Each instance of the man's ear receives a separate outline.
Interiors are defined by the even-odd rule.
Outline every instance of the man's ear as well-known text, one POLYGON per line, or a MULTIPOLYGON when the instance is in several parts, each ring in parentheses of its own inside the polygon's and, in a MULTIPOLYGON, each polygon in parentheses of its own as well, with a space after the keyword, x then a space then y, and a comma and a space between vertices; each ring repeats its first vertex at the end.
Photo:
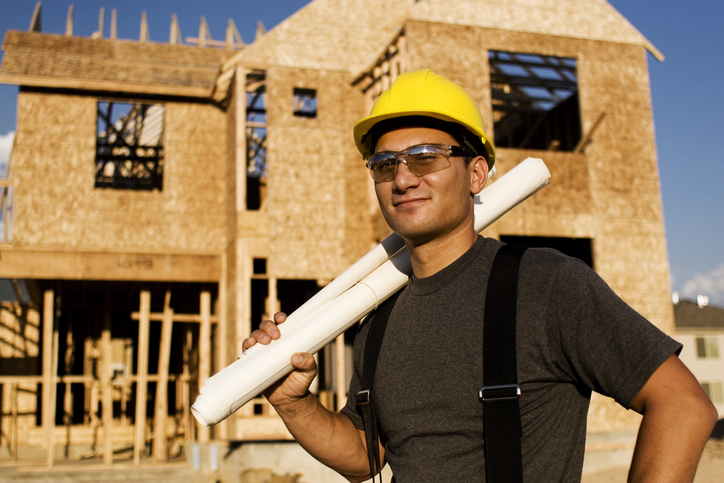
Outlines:
POLYGON ((477 156, 470 162, 471 168, 470 189, 471 195, 476 195, 482 191, 488 179, 488 165, 486 159, 482 156, 477 156))

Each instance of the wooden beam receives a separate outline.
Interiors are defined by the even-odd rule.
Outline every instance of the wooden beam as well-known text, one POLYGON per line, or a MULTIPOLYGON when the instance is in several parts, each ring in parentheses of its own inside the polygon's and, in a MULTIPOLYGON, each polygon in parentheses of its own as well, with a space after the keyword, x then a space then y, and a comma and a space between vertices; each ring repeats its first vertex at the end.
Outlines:
POLYGON ((137 373, 136 407, 135 416, 135 431, 133 461, 136 466, 140 464, 141 455, 145 448, 146 405, 147 395, 147 382, 149 349, 150 307, 150 292, 146 291, 142 291, 140 297, 140 310, 141 316, 139 321, 138 338, 137 373))
POLYGON ((588 131, 581 139, 576 146, 573 152, 574 154, 578 154, 582 152, 587 144, 591 141, 593 135, 603 120, 606 114, 605 112, 602 112, 592 126, 588 131))
POLYGON ((226 40, 226 49, 233 49, 238 46, 240 47, 243 46, 243 41, 233 20, 229 18, 227 23, 226 40))
POLYGON ((54 429, 54 405, 51 406, 51 394, 54 383, 54 379, 52 376, 52 369, 54 318, 54 293, 51 289, 44 292, 43 313, 43 339, 42 366, 43 382, 42 386, 43 390, 42 397, 42 422, 47 452, 46 463, 52 467, 54 456, 54 441, 53 437, 54 429))
MULTIPOLYGON (((210 292, 204 290, 200 296, 200 313, 202 320, 200 328, 199 340, 199 387, 201 387, 211 374, 211 320, 210 322, 211 299, 210 292)), ((198 428, 198 440, 202 443, 208 443, 210 439, 210 428, 207 426, 198 428)))
POLYGON ((111 310, 109 308, 104 311, 103 318, 103 323, 100 342, 101 354, 100 380, 102 396, 102 424, 104 432, 104 441, 103 464, 113 464, 112 426, 113 420, 113 401, 111 376, 112 364, 111 319, 111 310))
POLYGON ((19 279, 32 278, 87 280, 175 281, 202 282, 219 282, 221 275, 221 259, 220 255, 168 254, 77 252, 58 250, 17 249, 10 247, 2 250, 2 263, 0 263, 0 278, 15 278, 19 279))
POLYGON ((156 387, 156 397, 154 417, 154 423, 153 456, 155 461, 164 462, 168 460, 168 453, 166 433, 167 408, 168 400, 168 376, 170 361, 171 344, 174 319, 174 314, 173 310, 170 306, 171 292, 167 291, 165 297, 164 307, 158 365, 158 381, 156 387))
POLYGON ((66 37, 69 37, 73 35, 73 6, 74 5, 70 4, 68 10, 66 21, 66 25, 65 34, 66 37))
POLYGON ((29 32, 42 32, 41 25, 41 1, 38 1, 35 6, 34 10, 29 27, 29 32))
MULTIPOLYGON (((179 314, 173 313, 173 322, 194 323, 203 323, 203 317, 199 314, 179 314)), ((165 317, 165 313, 150 313, 149 316, 151 321, 158 321, 162 322, 165 317)), ((132 312, 131 317, 134 320, 139 320, 141 315, 140 316, 140 312, 132 312)), ((218 323, 218 316, 212 315, 209 317, 210 323, 218 323)))

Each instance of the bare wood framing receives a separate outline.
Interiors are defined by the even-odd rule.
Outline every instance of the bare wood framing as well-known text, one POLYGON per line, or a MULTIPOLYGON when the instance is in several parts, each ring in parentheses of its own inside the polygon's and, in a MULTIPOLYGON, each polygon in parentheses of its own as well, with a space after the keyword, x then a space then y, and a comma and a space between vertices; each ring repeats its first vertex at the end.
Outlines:
POLYGON ((70 4, 68 10, 66 21, 65 36, 69 37, 73 35, 73 6, 74 5, 70 4))
POLYGON ((169 45, 177 45, 181 44, 181 33, 180 28, 177 17, 175 13, 173 13, 172 16, 169 39, 169 45))
MULTIPOLYGON (((199 385, 201 385, 211 376, 211 316, 210 312, 211 308, 211 299, 210 292, 204 291, 200 294, 201 322, 199 338, 199 385)), ((210 439, 210 428, 207 426, 198 428, 198 440, 202 443, 208 443, 210 439)))
POLYGON ((57 367, 54 373, 54 368, 58 364, 53 362, 54 356, 57 361, 57 357, 55 347, 55 331, 54 322, 55 318, 54 301, 54 290, 49 290, 44 292, 43 323, 43 393, 42 397, 43 413, 42 422, 47 448, 46 462, 48 466, 52 466, 54 461, 54 442, 56 378, 54 376, 57 372, 57 367))
POLYGON ((134 465, 139 465, 141 454, 145 447, 146 406, 147 392, 147 384, 150 318, 150 292, 146 291, 142 291, 140 297, 140 314, 138 340, 137 387, 134 448, 133 459, 134 465))
POLYGON ((336 410, 338 411, 342 409, 346 403, 346 379, 345 340, 345 334, 343 333, 336 338, 335 343, 336 369, 335 367, 336 389, 336 410))
POLYGON ((111 315, 110 310, 106 310, 103 316, 103 325, 100 344, 101 348, 101 357, 100 380, 102 395, 102 424, 104 431, 104 441, 103 462, 110 465, 113 461, 112 428, 113 418, 113 402, 111 376, 111 360, 112 356, 111 333, 111 315))
POLYGON ((606 115, 606 113, 602 112, 592 126, 588 131, 581 139, 576 146, 573 152, 574 154, 578 154, 582 152, 585 147, 591 140, 593 135, 598 128, 601 123, 606 115))
POLYGON ((156 461, 165 462, 168 458, 168 450, 167 445, 166 430, 168 391, 168 373, 170 361, 171 343, 172 333, 174 318, 174 313, 170 305, 171 292, 167 291, 165 297, 158 365, 158 382, 156 388, 156 400, 154 416, 154 437, 153 456, 156 461))
POLYGON ((29 32, 41 32, 41 3, 43 2, 38 1, 35 6, 34 10, 29 27, 29 32))
POLYGON ((139 42, 147 42, 150 40, 149 35, 149 31, 146 12, 142 10, 141 21, 140 31, 140 35, 139 42))
POLYGON ((116 10, 114 7, 111 11, 110 37, 111 40, 117 40, 117 19, 116 10))

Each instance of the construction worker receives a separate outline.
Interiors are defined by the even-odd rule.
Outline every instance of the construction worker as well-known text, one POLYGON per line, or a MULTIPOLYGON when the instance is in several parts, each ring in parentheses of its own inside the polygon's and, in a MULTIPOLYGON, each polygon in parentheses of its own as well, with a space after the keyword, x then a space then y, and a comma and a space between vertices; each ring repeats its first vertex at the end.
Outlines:
MULTIPOLYGON (((380 208, 389 226, 404 239, 414 274, 392 306, 378 355, 371 399, 377 415, 381 460, 389 464, 397 482, 486 481, 486 467, 506 466, 508 461, 486 463, 482 405, 478 397, 483 374, 482 342, 488 280, 496 254, 504 244, 478 235, 473 228, 473 196, 483 190, 495 161, 495 152, 476 104, 461 87, 429 70, 404 73, 376 100, 370 115, 356 124, 353 136, 372 176, 380 208)), ((519 443, 523 481, 581 481, 587 412, 592 390, 602 393, 643 415, 630 471, 629 481, 692 482, 704 446, 718 415, 691 372, 676 357, 681 347, 621 301, 595 273, 582 263, 549 249, 527 249, 520 262, 517 293, 516 337, 519 423, 523 433, 519 443)), ((339 413, 328 411, 308 389, 318 370, 312 354, 296 354, 291 357, 293 372, 264 392, 298 443, 314 457, 352 481, 365 481, 378 469, 371 461, 358 399, 369 332, 380 313, 367 318, 355 339, 355 369, 346 407, 339 413)), ((268 344, 281 336, 278 327, 287 317, 279 312, 243 342, 244 351, 256 343, 268 344)))

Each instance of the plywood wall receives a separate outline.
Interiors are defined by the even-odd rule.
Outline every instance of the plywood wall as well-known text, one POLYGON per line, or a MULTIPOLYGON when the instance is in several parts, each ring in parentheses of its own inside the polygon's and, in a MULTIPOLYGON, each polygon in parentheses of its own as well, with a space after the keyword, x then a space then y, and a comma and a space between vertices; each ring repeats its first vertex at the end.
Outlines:
POLYGON ((226 246, 226 118, 222 110, 209 104, 166 102, 164 146, 165 150, 163 190, 150 192, 94 188, 97 96, 21 91, 18 100, 18 136, 15 155, 15 193, 14 242, 16 246, 92 250, 220 252, 226 246))

